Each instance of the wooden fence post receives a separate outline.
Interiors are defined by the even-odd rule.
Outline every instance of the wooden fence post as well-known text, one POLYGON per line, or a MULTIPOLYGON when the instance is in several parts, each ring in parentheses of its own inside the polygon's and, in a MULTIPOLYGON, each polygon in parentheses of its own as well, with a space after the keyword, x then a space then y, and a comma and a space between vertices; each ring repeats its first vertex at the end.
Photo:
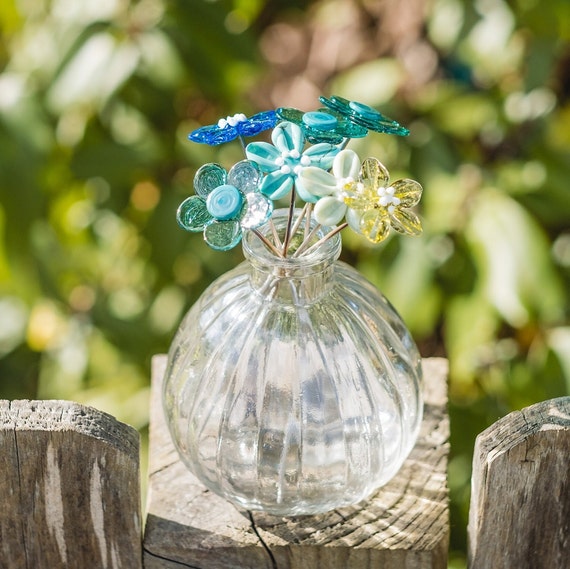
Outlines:
POLYGON ((97 410, 67 401, 4 401, 0 402, 0 455, 3 459, 0 474, 0 567, 12 569, 57 569, 61 568, 118 569, 138 569, 142 567, 139 462, 139 436, 136 430, 97 410))
POLYGON ((227 502, 210 492, 185 469, 174 448, 164 421, 161 402, 161 386, 166 360, 165 356, 155 356, 153 363, 151 406, 149 487, 144 545, 144 569, 175 569, 181 567, 204 569, 358 569, 377 567, 385 569, 446 569, 449 529, 446 475, 449 429, 447 411, 447 361, 440 359, 424 359, 424 372, 426 379, 424 420, 417 444, 399 474, 365 504, 358 507, 345 508, 323 515, 292 518, 279 518, 238 510, 227 502))
POLYGON ((477 437, 473 462, 472 493, 469 520, 469 568, 474 569, 568 569, 570 565, 570 396, 535 404, 519 412, 514 412, 501 419, 477 437))

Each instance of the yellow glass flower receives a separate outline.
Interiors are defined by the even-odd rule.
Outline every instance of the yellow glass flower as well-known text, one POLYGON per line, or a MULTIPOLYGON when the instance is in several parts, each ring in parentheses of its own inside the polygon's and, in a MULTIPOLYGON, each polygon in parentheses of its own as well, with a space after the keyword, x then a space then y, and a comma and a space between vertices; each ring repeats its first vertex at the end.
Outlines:
POLYGON ((379 243, 387 237, 391 228, 403 234, 412 235, 420 234, 422 230, 420 219, 414 212, 407 209, 414 206, 419 202, 422 192, 422 186, 416 181, 409 179, 402 179, 390 184, 388 171, 382 163, 374 158, 368 158, 363 162, 359 181, 343 186, 343 199, 348 208, 358 217, 358 223, 359 231, 372 243, 379 243))

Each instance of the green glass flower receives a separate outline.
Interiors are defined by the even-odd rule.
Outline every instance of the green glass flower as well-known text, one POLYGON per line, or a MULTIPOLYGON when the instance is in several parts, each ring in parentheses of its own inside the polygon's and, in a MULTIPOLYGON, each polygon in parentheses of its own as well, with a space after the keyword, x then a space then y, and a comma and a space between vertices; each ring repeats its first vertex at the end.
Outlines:
POLYGON ((339 96, 333 96, 329 99, 322 96, 318 99, 328 108, 339 113, 353 123, 367 129, 382 133, 393 134, 401 136, 405 136, 409 134, 409 130, 401 125, 396 121, 384 116, 377 110, 365 104, 355 101, 350 101, 339 96))
POLYGON ((243 160, 232 167, 228 174, 220 164, 211 163, 203 165, 196 173, 194 180, 195 195, 188 198, 181 203, 177 211, 177 220, 181 227, 188 231, 195 232, 203 231, 205 241, 214 249, 224 251, 233 248, 241 241, 243 229, 255 229, 268 221, 273 211, 273 202, 257 190, 262 176, 261 171, 256 164, 248 160, 243 160))
POLYGON ((369 130, 352 122, 345 116, 333 110, 326 108, 310 112, 305 112, 292 108, 279 108, 275 111, 281 119, 292 122, 301 128, 305 136, 306 140, 313 144, 321 143, 340 144, 344 139, 351 138, 360 138, 365 136, 369 130))

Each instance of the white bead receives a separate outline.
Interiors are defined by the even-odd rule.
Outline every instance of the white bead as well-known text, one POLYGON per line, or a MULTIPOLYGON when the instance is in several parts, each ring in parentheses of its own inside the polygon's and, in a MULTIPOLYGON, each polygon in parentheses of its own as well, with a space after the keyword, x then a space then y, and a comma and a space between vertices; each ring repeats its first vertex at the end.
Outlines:
POLYGON ((311 161, 309 157, 307 156, 302 156, 301 159, 301 164, 304 166, 309 166, 311 163, 311 161))
POLYGON ((280 172, 284 174, 289 174, 291 173, 291 169, 290 166, 286 165, 282 165, 280 169, 280 172))
POLYGON ((222 118, 220 118, 217 124, 220 129, 222 129, 226 127, 228 123, 228 122, 226 119, 222 118))
POLYGON ((284 165, 284 159, 283 157, 279 157, 275 159, 275 165, 280 167, 284 165))
POLYGON ((292 150, 291 150, 289 154, 291 158, 298 159, 300 156, 300 154, 298 150, 294 149, 292 150))

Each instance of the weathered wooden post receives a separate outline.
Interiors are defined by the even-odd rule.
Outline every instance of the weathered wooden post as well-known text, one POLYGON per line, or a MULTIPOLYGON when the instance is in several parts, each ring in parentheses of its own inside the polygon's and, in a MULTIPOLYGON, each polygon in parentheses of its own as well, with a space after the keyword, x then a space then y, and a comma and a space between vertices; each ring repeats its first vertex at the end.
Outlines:
POLYGON ((356 507, 346 508, 323 515, 292 518, 277 518, 239 510, 210 492, 186 470, 177 455, 164 422, 160 395, 162 378, 166 361, 164 356, 156 356, 153 363, 148 510, 144 543, 145 569, 174 569, 180 567, 203 569, 352 569, 379 567, 386 569, 446 569, 449 529, 446 476, 449 429, 446 407, 447 395, 446 379, 447 361, 439 359, 424 360, 426 382, 424 419, 418 442, 399 474, 367 503, 356 507))
POLYGON ((568 569, 570 565, 570 396, 539 403, 508 415, 498 421, 477 437, 473 462, 472 491, 469 521, 469 568, 474 569, 568 569))
POLYGON ((139 436, 136 430, 97 410, 67 401, 0 401, 0 454, 2 461, 0 476, 0 567, 10 569, 110 568, 117 569, 137 569, 142 568, 139 463, 139 436))

